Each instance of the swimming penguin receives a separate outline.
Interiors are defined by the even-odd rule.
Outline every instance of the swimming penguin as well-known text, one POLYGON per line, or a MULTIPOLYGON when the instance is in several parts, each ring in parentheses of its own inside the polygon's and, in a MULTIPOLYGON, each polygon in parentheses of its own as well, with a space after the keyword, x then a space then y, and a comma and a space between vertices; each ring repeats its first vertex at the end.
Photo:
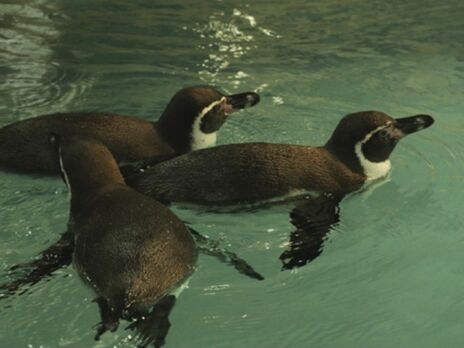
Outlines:
POLYGON ((288 248, 280 257, 284 270, 305 265, 320 254, 323 241, 333 225, 339 221, 339 211, 338 204, 346 194, 360 189, 365 183, 385 176, 391 169, 389 157, 399 140, 405 136, 429 127, 434 123, 433 117, 426 115, 419 115, 395 119, 379 111, 365 111, 347 115, 341 120, 325 146, 315 147, 296 145, 262 143, 234 144, 225 145, 193 152, 156 165, 142 173, 130 176, 125 181, 138 191, 164 201, 219 205, 243 203, 252 203, 284 197, 295 196, 302 197, 290 213, 290 221, 296 228, 291 234, 288 248))
POLYGON ((157 165, 141 173, 128 177, 126 182, 138 191, 164 201, 185 202, 203 204, 220 204, 251 203, 304 192, 322 192, 336 194, 345 194, 357 190, 365 183, 385 176, 391 169, 389 157, 399 140, 405 136, 428 127, 433 124, 433 118, 427 115, 420 115, 395 119, 381 112, 375 111, 366 111, 347 115, 341 120, 328 141, 324 146, 317 147, 283 144, 259 143, 230 144, 202 150, 183 155, 157 165))
MULTIPOLYGON (((14 265, 9 270, 10 280, 0 285, 0 298, 5 298, 16 293, 25 291, 24 286, 36 284, 44 278, 50 276, 57 270, 71 264, 73 252, 75 247, 75 235, 71 224, 67 231, 60 236, 59 240, 45 250, 31 261, 14 265)), ((70 150, 66 150, 70 158, 64 163, 68 165, 68 171, 72 170, 75 180, 79 179, 93 184, 95 190, 100 190, 98 194, 105 191, 98 188, 97 184, 100 176, 111 177, 118 181, 120 187, 124 183, 120 171, 114 168, 114 160, 109 151, 102 143, 92 138, 85 138, 74 142, 68 141, 63 144, 70 142, 70 150), (83 154, 78 153, 79 148, 83 148, 83 154), (82 179, 74 173, 81 173, 82 179), (89 158, 93 158, 91 164, 89 158), (89 171, 85 172, 86 167, 89 171)), ((205 237, 192 228, 187 228, 197 243, 196 248, 202 253, 214 257, 220 261, 233 267, 239 272, 251 278, 258 280, 263 280, 262 275, 257 272, 244 260, 232 251, 222 248, 219 241, 205 237)), ((162 213, 175 220, 168 209, 156 202, 156 206, 159 210, 158 217, 162 213)), ((83 206, 89 201, 94 202, 91 195, 78 194, 77 197, 84 197, 79 204, 83 206)), ((109 210, 101 220, 102 224, 111 219, 112 214, 109 210)), ((133 193, 129 195, 141 196, 127 186, 123 186, 125 190, 133 193)), ((73 201, 79 200, 73 193, 73 201)), ((109 183, 105 188, 113 182, 108 179, 109 183)), ((160 229, 164 225, 159 222, 160 229)), ((66 175, 61 175, 68 181, 66 175)), ((116 208, 113 214, 118 214, 116 208)), ((86 186, 80 183, 79 187, 86 186)), ((144 199, 139 198, 142 204, 144 199)), ((170 221, 166 218, 165 224, 170 221)), ((148 201, 153 200, 148 197, 148 201)), ((128 212, 124 211, 123 215, 128 212)), ((108 210, 110 206, 108 202, 108 210)))
POLYGON ((293 195, 302 197, 290 214, 291 223, 297 228, 291 233, 289 249, 281 255, 284 269, 302 266, 320 254, 320 248, 326 235, 333 224, 338 222, 338 204, 347 193, 360 189, 365 183, 380 178, 388 173, 391 167, 389 157, 399 140, 407 135, 429 127, 435 122, 431 116, 421 115, 395 119, 381 112, 375 111, 366 111, 347 115, 339 123, 329 140, 324 146, 314 147, 295 145, 260 143, 225 145, 193 152, 159 164, 143 172, 126 178, 126 183, 141 192, 165 201, 218 205, 256 202, 293 195), (318 192, 324 193, 315 199, 305 194, 318 192))
POLYGON ((215 144, 217 132, 232 112, 255 105, 259 102, 259 95, 253 92, 249 92, 231 95, 225 95, 212 87, 188 87, 181 90, 174 95, 157 122, 150 122, 139 118, 102 112, 77 112, 50 114, 21 121, 0 128, 0 169, 27 173, 58 174, 59 170, 47 142, 47 134, 54 133, 64 137, 79 135, 95 138, 105 144, 113 154, 119 164, 155 158, 169 157, 210 146, 215 144))
POLYGON ((63 176, 71 193, 70 228, 75 237, 75 247, 73 257, 73 262, 80 277, 96 293, 102 321, 98 327, 96 339, 107 330, 115 331, 121 318, 134 321, 130 327, 139 331, 142 347, 152 343, 157 347, 161 346, 169 328, 168 315, 176 300, 172 293, 181 286, 194 272, 197 258, 197 250, 190 232, 181 220, 165 206, 155 200, 141 194, 125 185, 123 178, 112 155, 104 145, 92 139, 75 138, 59 140, 51 138, 58 145, 59 159, 63 176))

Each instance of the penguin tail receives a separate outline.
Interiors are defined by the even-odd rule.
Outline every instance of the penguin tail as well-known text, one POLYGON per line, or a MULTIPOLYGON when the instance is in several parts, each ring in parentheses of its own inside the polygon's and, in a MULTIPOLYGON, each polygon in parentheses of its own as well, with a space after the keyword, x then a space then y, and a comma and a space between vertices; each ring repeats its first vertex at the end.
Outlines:
POLYGON ((69 232, 65 232, 57 242, 42 252, 39 258, 29 262, 15 265, 9 269, 10 274, 22 273, 22 275, 18 278, 0 285, 0 289, 1 293, 0 298, 5 298, 16 293, 23 294, 28 290, 26 289, 22 290, 24 286, 33 285, 37 283, 44 278, 50 276, 54 272, 59 269, 67 266, 71 263, 74 246, 74 238, 73 234, 69 232))
POLYGON ((153 344, 155 348, 159 348, 163 346, 170 328, 171 324, 169 320, 169 315, 173 308, 176 302, 176 297, 173 295, 167 295, 160 300, 152 309, 150 313, 146 315, 140 315, 134 319, 134 321, 126 328, 136 332, 136 337, 139 348, 144 348, 151 344, 153 344))
POLYGON ((122 314, 122 305, 111 306, 108 302, 104 297, 99 297, 94 300, 98 305, 101 318, 101 322, 96 325, 97 332, 94 338, 97 342, 99 340, 101 335, 108 331, 112 332, 116 331, 119 325, 119 320, 122 314))

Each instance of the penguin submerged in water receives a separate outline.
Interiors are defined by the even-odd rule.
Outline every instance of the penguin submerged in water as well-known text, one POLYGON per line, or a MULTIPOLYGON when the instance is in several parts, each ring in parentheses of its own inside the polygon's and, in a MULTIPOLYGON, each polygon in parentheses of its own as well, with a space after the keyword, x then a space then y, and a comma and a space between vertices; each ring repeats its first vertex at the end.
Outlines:
MULTIPOLYGON (((339 221, 338 204, 345 195, 360 189, 365 183, 380 178, 388 173, 391 167, 389 157, 399 140, 407 135, 429 127, 434 123, 433 117, 426 115, 419 115, 395 119, 381 112, 375 111, 366 111, 347 115, 341 120, 327 143, 319 147, 266 143, 232 144, 196 151, 159 164, 143 172, 126 178, 126 183, 140 192, 164 201, 217 205, 244 203, 253 203, 293 195, 300 196, 295 208, 290 212, 291 223, 297 228, 291 233, 289 249, 281 255, 284 270, 302 266, 320 254, 323 241, 332 226, 339 221), (323 194, 315 198, 304 194, 318 192, 323 194)), ((43 253, 41 260, 50 260, 53 267, 58 268, 54 257, 47 256, 55 254, 53 245, 48 253, 43 253)), ((65 258, 69 251, 62 249, 59 255, 65 258)))
POLYGON ((433 123, 433 118, 426 115, 420 115, 396 119, 378 111, 367 111, 347 115, 341 120, 327 143, 323 146, 317 147, 283 144, 259 143, 229 144, 190 153, 158 164, 141 173, 128 177, 126 182, 138 191, 164 201, 195 203, 200 204, 221 204, 253 203, 304 191, 321 193, 346 194, 359 189, 365 182, 383 177, 388 173, 391 167, 389 157, 399 140, 407 135, 428 127, 433 123))
POLYGON ((96 293, 102 321, 98 327, 96 339, 107 330, 115 331, 121 318, 134 321, 130 327, 139 331, 142 347, 152 343, 157 347, 162 346, 169 327, 168 315, 175 302, 175 296, 170 294, 181 286, 194 272, 197 258, 197 252, 194 241, 187 227, 166 207, 155 200, 141 194, 126 186, 115 161, 108 149, 102 144, 91 139, 74 138, 60 141, 54 137, 59 153, 59 157, 63 175, 71 195, 70 220, 69 227, 75 237, 75 244, 73 262, 80 277, 96 293))
POLYGON ((120 318, 132 321, 128 328, 135 330, 139 333, 139 347, 145 347, 152 343, 158 348, 163 345, 170 326, 168 316, 176 301, 175 292, 182 289, 183 285, 195 270, 198 252, 190 230, 174 213, 157 201, 140 193, 125 185, 124 180, 110 151, 101 143, 93 139, 78 137, 62 140, 54 135, 50 140, 57 150, 62 174, 70 192, 70 207, 69 232, 73 234, 75 239, 74 244, 73 263, 80 277, 97 295, 96 301, 100 309, 101 321, 97 329, 96 340, 106 331, 116 331, 120 318))
POLYGON ((126 178, 127 184, 138 191, 156 198, 162 201, 217 205, 224 205, 242 203, 253 203, 287 196, 304 195, 310 193, 323 194, 317 197, 305 197, 290 214, 292 224, 297 228, 290 237, 290 249, 280 256, 285 269, 303 265, 318 255, 324 238, 331 226, 338 221, 338 203, 346 194, 359 190, 366 183, 386 176, 391 168, 389 157, 400 139, 407 135, 427 128, 433 124, 433 117, 426 115, 419 115, 395 119, 380 111, 365 111, 350 114, 342 118, 325 145, 316 147, 297 145, 264 143, 230 144, 189 153, 158 164, 141 173, 126 178))
POLYGON ((226 96, 211 86, 185 87, 174 95, 157 122, 149 122, 137 117, 125 116, 102 112, 77 112, 50 114, 24 120, 0 128, 0 169, 26 173, 34 173, 54 175, 59 174, 59 170, 46 138, 51 132, 63 137, 78 135, 90 137, 99 140, 109 148, 118 163, 125 163, 156 159, 155 161, 214 145, 216 141, 216 133, 227 119, 228 115, 238 110, 256 105, 259 101, 259 95, 253 92, 248 92, 226 96))
MULTIPOLYGON (((113 156, 105 146, 97 140, 85 137, 72 137, 66 139, 59 148, 62 155, 57 163, 66 166, 62 171, 62 177, 68 185, 72 194, 71 215, 70 223, 76 221, 74 206, 79 206, 88 214, 93 214, 97 197, 106 207, 100 218, 95 217, 94 222, 103 224, 102 229, 106 228, 106 224, 118 228, 129 224, 131 220, 125 218, 136 219, 135 225, 151 222, 146 228, 156 230, 153 225, 157 221, 155 217, 163 219, 162 223, 158 222, 158 228, 162 228, 167 222, 172 227, 174 221, 178 220, 168 209, 153 199, 142 195, 125 185, 120 172, 116 165, 113 156), (151 217, 142 217, 143 209, 154 211, 152 205, 156 205, 158 212, 151 217), (133 195, 138 202, 141 212, 130 214, 130 208, 137 209, 130 199, 133 195), (72 181, 78 181, 77 194, 74 194, 72 181), (124 209, 124 195, 127 196, 128 209, 124 209), (110 189, 115 192, 123 192, 117 195, 105 193, 110 189), (104 192, 106 199, 100 198, 104 192), (129 217, 123 218, 126 213, 129 217)), ((10 267, 8 281, 0 285, 0 298, 6 298, 16 293, 23 294, 28 290, 22 288, 27 285, 34 285, 44 278, 50 276, 57 270, 71 264, 75 245, 74 223, 71 223, 67 231, 61 235, 60 239, 31 261, 10 267)), ((233 267, 239 272, 253 279, 260 280, 265 279, 258 273, 244 260, 231 251, 221 247, 219 241, 205 237, 190 227, 185 226, 196 241, 196 248, 203 254, 214 257, 220 261, 233 267)), ((52 152, 56 154, 58 146, 54 146, 52 152)), ((53 135, 52 139, 58 139, 58 135, 53 135)), ((113 238, 112 243, 120 243, 113 238)), ((143 235, 143 229, 139 228, 140 232, 143 235)), ((129 233, 128 238, 132 238, 129 233)))

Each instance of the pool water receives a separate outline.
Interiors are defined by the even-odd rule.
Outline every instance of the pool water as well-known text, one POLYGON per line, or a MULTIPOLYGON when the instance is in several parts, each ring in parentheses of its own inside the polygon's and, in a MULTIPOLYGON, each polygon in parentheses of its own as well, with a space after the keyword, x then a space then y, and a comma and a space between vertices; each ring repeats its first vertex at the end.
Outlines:
MULTIPOLYGON (((231 268, 204 254, 200 257, 198 270, 180 297, 171 317, 172 326, 165 347, 328 347, 333 348, 386 347, 458 347, 464 345, 464 216, 461 202, 464 196, 464 2, 456 0, 432 1, 329 0, 253 1, 170 1, 7 0, 0 3, 0 126, 37 115, 62 111, 110 111, 155 120, 173 94, 183 86, 203 84, 218 85, 224 92, 259 91, 262 103, 232 116, 220 132, 219 143, 260 141, 317 145, 324 143, 343 114, 375 108, 396 117, 420 114, 432 114, 436 122, 431 128, 402 140, 392 155, 392 175, 366 191, 348 198, 340 204, 340 223, 331 232, 320 257, 302 269, 282 272, 278 259, 293 228, 289 222, 290 203, 249 212, 216 212, 179 206, 173 208, 180 217, 249 261, 266 279, 260 282, 244 277, 231 268)), ((36 284, 27 294, 0 301, 0 347, 48 348, 53 347, 136 347, 124 322, 116 333, 106 333, 98 343, 93 338, 99 317, 92 293, 81 283, 72 267, 61 270, 48 281, 36 284)), ((66 188, 60 179, 0 173, 0 280, 5 282, 9 265, 28 260, 54 241, 67 225, 68 203, 66 188)))

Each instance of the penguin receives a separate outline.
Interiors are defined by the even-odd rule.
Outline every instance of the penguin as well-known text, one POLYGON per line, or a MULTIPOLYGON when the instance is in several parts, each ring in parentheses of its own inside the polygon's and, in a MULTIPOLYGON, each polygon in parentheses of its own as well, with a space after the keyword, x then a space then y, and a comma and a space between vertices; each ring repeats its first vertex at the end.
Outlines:
MULTIPOLYGON (((88 171, 80 176, 72 173, 73 178, 78 178, 85 184, 80 184, 79 187, 86 187, 86 182, 91 184, 97 192, 99 196, 103 189, 99 189, 97 185, 104 186, 104 179, 99 180, 99 176, 108 177, 108 185, 105 185, 105 189, 115 181, 127 191, 131 191, 126 195, 139 197, 140 207, 144 206, 144 202, 154 200, 141 195, 124 185, 120 170, 114 166, 115 161, 108 149, 101 143, 93 138, 74 136, 78 140, 63 142, 64 146, 71 149, 66 151, 71 159, 65 161, 61 160, 60 169, 64 163, 68 163, 67 169, 77 173, 88 171), (82 147, 83 153, 78 153, 82 147)), ((75 246, 75 235, 72 222, 66 232, 62 234, 58 240, 30 261, 14 265, 9 268, 10 280, 0 285, 0 298, 6 298, 17 293, 25 293, 24 287, 28 285, 34 285, 44 278, 52 276, 56 270, 66 267, 72 263, 75 246)), ((240 273, 255 280, 264 280, 263 276, 259 273, 246 261, 230 250, 222 248, 219 241, 204 236, 189 226, 188 231, 195 240, 197 250, 202 253, 216 258, 221 262, 230 265, 240 273)), ((158 216, 165 219, 164 224, 158 224, 161 228, 168 223, 173 225, 173 219, 178 226, 178 221, 169 210, 155 200, 158 216)), ((99 221, 104 224, 113 219, 113 214, 126 214, 120 206, 111 211, 112 203, 123 204, 123 197, 114 202, 106 202, 108 211, 99 221)), ((81 195, 78 190, 78 194, 72 194, 71 221, 75 220, 73 216, 73 206, 87 204, 87 200, 93 203, 95 199, 90 195, 81 195), (83 197, 79 204, 74 202, 79 202, 79 197, 83 197)), ((66 183, 71 184, 66 170, 61 170, 61 174, 66 183)), ((154 210, 149 205, 146 211, 154 210)), ((60 138, 55 134, 52 139, 60 138)), ((141 218, 139 222, 143 222, 145 218, 141 218)), ((145 228, 152 228, 150 225, 145 228)), ((113 221, 118 221, 116 217, 113 221)))
POLYGON ((306 265, 321 254, 324 241, 331 228, 339 222, 339 204, 345 195, 359 190, 368 183, 386 176, 391 168, 389 157, 400 139, 407 135, 428 128, 435 122, 430 115, 419 115, 400 118, 394 118, 380 111, 364 111, 347 115, 342 118, 325 145, 314 147, 298 145, 261 143, 231 144, 189 153, 159 164, 145 171, 126 178, 127 184, 140 192, 164 201, 214 205, 226 205, 244 203, 255 203, 293 198, 295 206, 290 212, 290 222, 295 228, 290 234, 288 248, 279 256, 283 271, 306 265))
POLYGON ((101 143, 91 138, 65 138, 61 140, 56 136, 52 136, 51 141, 57 147, 62 174, 70 192, 70 210, 69 229, 75 237, 73 263, 82 281, 94 291, 101 316, 101 322, 98 326, 95 340, 107 331, 115 331, 121 318, 132 321, 128 328, 138 331, 140 347, 145 347, 152 343, 157 347, 162 347, 170 325, 168 316, 177 298, 172 294, 183 287, 196 268, 197 250, 193 238, 188 229, 180 219, 165 206, 153 199, 139 193, 125 185, 124 180, 110 151, 101 143))
POLYGON ((391 168, 389 157, 400 139, 407 135, 429 127, 435 120, 426 114, 395 119, 380 111, 364 111, 347 115, 343 117, 324 146, 311 147, 302 145, 259 143, 228 144, 186 154, 156 165, 141 173, 129 176, 126 180, 127 184, 140 192, 164 201, 219 205, 243 203, 254 203, 285 196, 309 193, 327 193, 342 195, 358 190, 366 183, 386 176, 391 168))
POLYGON ((290 213, 290 221, 296 228, 290 235, 289 249, 280 256, 284 270, 305 265, 320 254, 323 241, 332 226, 339 222, 339 203, 346 194, 359 190, 366 184, 387 175, 391 168, 389 157, 401 138, 429 127, 435 122, 430 115, 418 115, 395 119, 380 111, 364 111, 346 115, 339 123, 325 145, 314 147, 298 145, 265 143, 231 144, 192 152, 159 164, 140 173, 127 177, 126 183, 138 191, 164 201, 216 205, 247 203, 255 204, 263 201, 295 196, 296 206, 290 213))
POLYGON ((171 99, 158 121, 151 122, 135 117, 102 112, 74 112, 49 114, 16 122, 0 128, 0 169, 22 173, 32 173, 50 175, 59 175, 59 170, 47 142, 47 134, 54 133, 64 137, 79 135, 95 138, 107 146, 119 164, 135 162, 151 159, 155 162, 191 151, 211 146, 215 144, 218 131, 227 119, 228 115, 238 110, 256 105, 259 101, 259 95, 253 92, 248 92, 231 95, 225 95, 211 86, 197 86, 180 89, 171 99))

